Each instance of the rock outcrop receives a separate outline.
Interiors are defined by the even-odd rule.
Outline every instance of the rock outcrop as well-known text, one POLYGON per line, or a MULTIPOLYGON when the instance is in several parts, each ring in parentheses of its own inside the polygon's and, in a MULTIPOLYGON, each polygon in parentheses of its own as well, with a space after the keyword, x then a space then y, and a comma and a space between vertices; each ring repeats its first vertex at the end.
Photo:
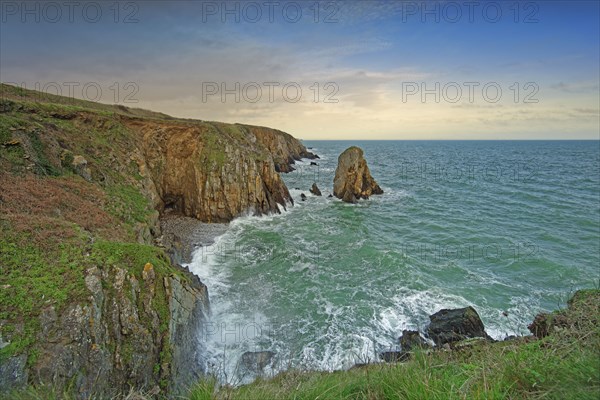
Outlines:
POLYGON ((419 348, 423 348, 430 347, 426 340, 421 337, 419 331, 404 330, 401 337, 399 339, 399 343, 403 351, 410 351, 419 348))
POLYGON ((353 203, 360 199, 367 199, 372 195, 376 195, 383 194, 383 191, 371 175, 364 156, 363 150, 354 145, 343 152, 338 159, 338 165, 335 173, 333 194, 345 202, 353 203))
MULTIPOLYGON (((204 222, 228 222, 239 215, 249 212, 258 215, 279 212, 279 206, 285 207, 292 199, 286 186, 277 172, 271 155, 258 141, 251 131, 244 126, 199 122, 190 123, 155 121, 132 119, 125 122, 130 128, 138 133, 140 138, 138 145, 140 152, 137 163, 149 181, 147 187, 154 192, 155 207, 162 211, 168 208, 204 222)), ((269 132, 265 127, 258 132, 269 132)))
POLYGON ((269 151, 273 158, 275 165, 276 171, 285 173, 294 171, 293 165, 296 161, 304 158, 309 159, 319 159, 317 155, 308 151, 304 145, 292 136, 284 132, 278 130, 262 127, 242 125, 242 126, 255 136, 257 141, 265 147, 269 151))
POLYGON ((322 194, 316 183, 313 183, 313 184, 310 190, 311 193, 316 196, 322 196, 322 194))
POLYGON ((187 259, 188 247, 180 238, 167 239, 163 250, 153 246, 162 244, 159 213, 164 216, 166 211, 207 222, 229 222, 238 215, 276 213, 292 200, 278 170, 285 171, 298 158, 317 158, 292 136, 267 128, 178 119, 149 111, 89 102, 39 93, 1 84, 0 117, 12 121, 10 129, 0 130, 0 240, 3 247, 30 255, 42 269, 34 273, 19 264, 24 257, 9 257, 1 269, 12 272, 0 275, 0 311, 0 393, 28 385, 51 384, 59 394, 68 386, 77 398, 106 398, 138 388, 149 394, 169 394, 197 379, 203 348, 195 336, 208 310, 208 292, 199 279, 175 264, 187 259), (31 306, 13 301, 33 296, 31 306), (25 284, 11 285, 15 282, 35 282, 35 293, 25 284), (35 233, 32 241, 22 232, 35 233))
POLYGON ((452 343, 467 339, 476 337, 489 338, 485 330, 483 323, 475 309, 471 307, 456 309, 443 309, 430 316, 430 324, 427 331, 430 338, 439 346, 448 343, 452 343))
POLYGON ((163 276, 148 262, 137 275, 118 267, 91 268, 86 271, 85 284, 90 297, 70 304, 60 311, 51 305, 44 308, 39 317, 40 329, 34 354, 20 354, 1 361, 0 381, 4 390, 21 387, 28 383, 51 384, 59 394, 69 386, 79 398, 110 397, 127 393, 131 387, 143 388, 150 393, 157 394, 171 388, 183 387, 195 381, 200 373, 197 357, 200 349, 196 340, 197 324, 202 323, 208 304, 206 287, 195 277, 183 270, 178 274, 163 276), (29 367, 24 361, 29 360, 29 367))
POLYGON ((240 367, 243 373, 248 374, 255 375, 259 375, 263 373, 266 367, 273 364, 274 360, 275 353, 268 351, 259 351, 257 352, 246 352, 242 354, 240 361, 240 367))

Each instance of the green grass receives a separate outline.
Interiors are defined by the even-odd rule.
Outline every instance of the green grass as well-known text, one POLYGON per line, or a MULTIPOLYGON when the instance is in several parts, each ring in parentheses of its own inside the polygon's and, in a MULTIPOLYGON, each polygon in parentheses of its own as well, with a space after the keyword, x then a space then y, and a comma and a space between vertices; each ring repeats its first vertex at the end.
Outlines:
POLYGON ((109 212, 127 224, 132 226, 137 222, 146 222, 149 216, 153 211, 147 198, 142 195, 138 189, 132 186, 119 184, 107 186, 106 190, 110 200, 108 208, 109 212))
POLYGON ((3 288, 0 292, 0 320, 8 321, 2 327, 3 337, 11 336, 11 345, 0 349, 0 359, 19 353, 30 347, 35 341, 35 336, 39 329, 38 317, 43 307, 53 306, 58 312, 68 302, 84 298, 87 294, 81 267, 83 261, 82 246, 84 242, 81 237, 70 240, 64 240, 53 252, 27 244, 27 237, 23 235, 16 235, 3 224, 0 230, 0 284, 3 288))

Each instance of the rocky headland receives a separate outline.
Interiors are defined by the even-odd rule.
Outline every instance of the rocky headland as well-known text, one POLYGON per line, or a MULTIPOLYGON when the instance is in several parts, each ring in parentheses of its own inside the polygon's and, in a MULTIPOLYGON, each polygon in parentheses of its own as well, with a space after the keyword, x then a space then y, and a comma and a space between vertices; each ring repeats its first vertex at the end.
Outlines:
POLYGON ((177 393, 204 373, 199 368, 202 349, 195 336, 209 309, 208 291, 199 279, 177 264, 188 262, 194 246, 210 244, 213 238, 224 231, 227 222, 240 215, 277 213, 294 202, 278 171, 291 171, 294 160, 317 157, 290 135, 274 129, 235 124, 178 119, 150 111, 93 103, 0 85, 0 357, 0 391, 4 393, 29 385, 51 385, 59 393, 68 387, 80 398, 117 396, 128 393, 132 388, 151 394, 177 393))

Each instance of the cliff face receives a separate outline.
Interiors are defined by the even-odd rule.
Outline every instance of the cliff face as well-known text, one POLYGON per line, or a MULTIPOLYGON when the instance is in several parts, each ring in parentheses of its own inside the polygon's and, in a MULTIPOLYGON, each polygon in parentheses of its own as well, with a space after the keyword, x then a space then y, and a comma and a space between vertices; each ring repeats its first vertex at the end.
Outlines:
POLYGON ((193 355, 198 350, 189 348, 195 342, 181 343, 183 338, 189 338, 189 321, 200 321, 206 295, 206 287, 177 276, 163 276, 155 271, 153 265, 148 263, 144 268, 141 279, 121 268, 92 268, 86 271, 85 283, 90 293, 88 302, 70 304, 59 315, 53 307, 44 309, 40 317, 41 329, 36 358, 28 372, 34 380, 53 383, 57 390, 63 390, 69 381, 73 382, 78 395, 84 399, 95 395, 110 396, 125 393, 132 387, 147 388, 150 392, 157 393, 168 387, 170 383, 191 382, 185 377, 197 369, 193 355))
POLYGON ((143 176, 150 179, 156 192, 155 205, 160 210, 170 208, 205 222, 226 222, 241 214, 248 212, 258 215, 279 211, 279 205, 283 206, 292 201, 288 190, 276 170, 271 155, 247 129, 234 125, 199 122, 188 124, 179 122, 159 122, 143 120, 128 120, 124 123, 139 135, 138 147, 140 151, 137 161, 143 176))
POLYGON ((294 171, 293 165, 295 161, 303 158, 312 159, 318 158, 318 156, 308 151, 304 145, 292 136, 284 132, 268 128, 253 126, 243 126, 256 137, 257 141, 265 147, 271 154, 275 163, 275 167, 278 172, 289 172, 294 171))
POLYGON ((147 111, 80 101, 0 85, 0 266, 0 392, 30 384, 52 384, 56 389, 73 388, 79 398, 105 397, 128 392, 131 387, 153 393, 182 390, 201 373, 202 344, 196 338, 209 306, 207 288, 193 275, 170 262, 163 249, 154 245, 154 239, 162 234, 158 214, 170 209, 207 222, 223 222, 245 213, 263 214, 277 211, 292 200, 276 169, 306 152, 303 146, 288 135, 266 128, 177 119, 147 111))

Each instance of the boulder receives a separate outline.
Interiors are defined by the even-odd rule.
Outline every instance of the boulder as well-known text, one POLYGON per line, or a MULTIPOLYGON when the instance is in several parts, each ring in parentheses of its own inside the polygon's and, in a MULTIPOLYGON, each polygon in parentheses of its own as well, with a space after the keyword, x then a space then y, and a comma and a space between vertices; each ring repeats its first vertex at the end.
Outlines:
POLYGON ((315 162, 311 162, 310 165, 313 166, 318 166, 319 164, 315 162))
POLYGON ((316 196, 322 196, 322 194, 316 183, 313 183, 313 184, 310 190, 311 193, 316 196))
POLYGON ((302 201, 306 201, 307 198, 305 194, 303 192, 301 195, 301 199, 302 201))
POLYGON ((345 202, 353 203, 360 199, 367 199, 372 195, 383 194, 383 191, 371 175, 365 159, 363 150, 354 145, 343 152, 338 159, 338 165, 335 173, 333 194, 345 202))
POLYGON ((541 313, 536 316, 534 320, 528 327, 531 333, 536 337, 540 339, 549 335, 556 328, 565 328, 569 326, 568 318, 564 315, 559 313, 554 313, 550 314, 546 313, 541 313))
POLYGON ((84 157, 80 155, 73 156, 72 167, 76 173, 82 177, 87 181, 91 181, 92 179, 91 171, 88 166, 88 161, 84 157))
POLYGON ((419 348, 423 348, 430 347, 426 340, 421 337, 419 331, 404 330, 401 337, 399 339, 400 345, 403 351, 410 351, 419 348))
POLYGON ((475 309, 471 307, 456 309, 443 309, 434 314, 429 317, 431 322, 428 328, 428 336, 439 346, 449 343, 457 342, 469 338, 482 337, 487 339, 491 339, 486 333, 483 323, 475 309))
POLYGON ((275 353, 270 351, 261 351, 257 352, 246 352, 242 354, 240 362, 240 366, 242 369, 255 374, 261 374, 268 365, 272 364, 275 353))

